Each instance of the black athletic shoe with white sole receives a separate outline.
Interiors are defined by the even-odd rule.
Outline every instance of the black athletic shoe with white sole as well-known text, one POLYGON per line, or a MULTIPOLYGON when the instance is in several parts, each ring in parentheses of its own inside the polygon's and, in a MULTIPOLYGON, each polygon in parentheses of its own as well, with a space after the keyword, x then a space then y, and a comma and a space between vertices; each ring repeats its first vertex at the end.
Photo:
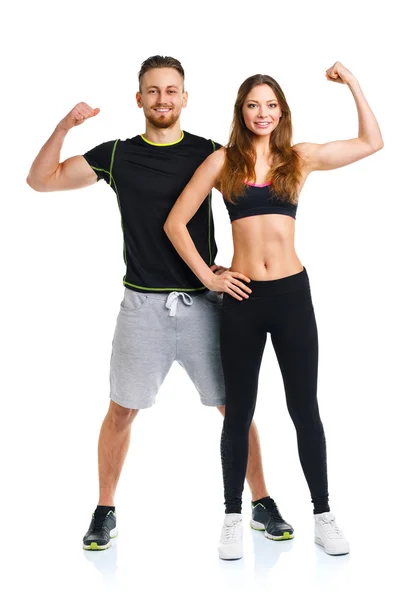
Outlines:
POLYGON ((260 502, 252 503, 252 518, 250 523, 252 528, 264 532, 265 537, 277 541, 287 540, 294 538, 294 531, 291 525, 284 521, 275 502, 269 499, 266 505, 260 502))
POLYGON ((83 548, 86 550, 104 550, 108 548, 112 545, 111 538, 116 537, 118 533, 116 525, 116 513, 110 510, 106 516, 99 516, 95 517, 95 512, 92 516, 92 520, 88 530, 83 539, 83 548))

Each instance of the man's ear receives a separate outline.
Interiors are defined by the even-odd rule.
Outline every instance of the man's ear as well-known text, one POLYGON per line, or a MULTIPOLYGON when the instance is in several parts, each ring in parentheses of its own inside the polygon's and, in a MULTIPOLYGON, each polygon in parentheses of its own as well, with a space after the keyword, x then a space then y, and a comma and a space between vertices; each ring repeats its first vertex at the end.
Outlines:
POLYGON ((184 109, 187 105, 188 99, 188 92, 183 92, 183 99, 182 106, 184 109))
POLYGON ((141 93, 139 92, 136 93, 136 98, 137 104, 139 108, 142 108, 143 104, 142 106, 141 93))

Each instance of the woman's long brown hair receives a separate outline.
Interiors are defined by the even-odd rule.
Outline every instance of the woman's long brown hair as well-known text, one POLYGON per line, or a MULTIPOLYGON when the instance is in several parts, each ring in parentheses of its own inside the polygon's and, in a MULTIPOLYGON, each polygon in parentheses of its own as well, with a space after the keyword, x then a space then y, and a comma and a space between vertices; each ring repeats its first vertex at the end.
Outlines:
POLYGON ((245 125, 242 112, 243 105, 250 91, 256 86, 266 84, 270 86, 275 94, 282 111, 282 115, 278 124, 270 137, 270 148, 273 159, 267 180, 272 182, 272 188, 282 198, 294 204, 298 202, 297 192, 301 174, 300 167, 301 160, 299 155, 292 147, 292 129, 291 112, 282 89, 276 81, 270 76, 257 74, 246 79, 240 86, 234 108, 234 114, 229 141, 225 148, 226 153, 225 162, 220 175, 220 190, 227 201, 234 202, 235 198, 244 193, 245 181, 256 181, 255 165, 256 161, 256 152, 254 143, 255 135, 245 125))

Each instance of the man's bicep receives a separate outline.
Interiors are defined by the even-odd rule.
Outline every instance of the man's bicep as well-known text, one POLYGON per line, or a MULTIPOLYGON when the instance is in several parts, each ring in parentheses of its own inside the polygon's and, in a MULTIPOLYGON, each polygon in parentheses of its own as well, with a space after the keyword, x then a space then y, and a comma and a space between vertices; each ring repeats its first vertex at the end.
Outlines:
POLYGON ((97 182, 98 178, 95 172, 83 156, 78 155, 70 158, 61 163, 55 175, 51 191, 62 190, 71 190, 86 187, 97 182))

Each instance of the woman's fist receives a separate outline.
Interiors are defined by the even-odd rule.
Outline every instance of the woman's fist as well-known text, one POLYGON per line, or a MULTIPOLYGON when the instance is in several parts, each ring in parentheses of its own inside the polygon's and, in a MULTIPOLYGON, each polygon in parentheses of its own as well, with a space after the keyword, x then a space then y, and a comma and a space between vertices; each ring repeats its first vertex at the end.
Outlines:
POLYGON ((326 70, 326 78, 330 81, 344 84, 348 84, 355 79, 352 73, 343 65, 339 62, 335 62, 333 66, 326 70))

